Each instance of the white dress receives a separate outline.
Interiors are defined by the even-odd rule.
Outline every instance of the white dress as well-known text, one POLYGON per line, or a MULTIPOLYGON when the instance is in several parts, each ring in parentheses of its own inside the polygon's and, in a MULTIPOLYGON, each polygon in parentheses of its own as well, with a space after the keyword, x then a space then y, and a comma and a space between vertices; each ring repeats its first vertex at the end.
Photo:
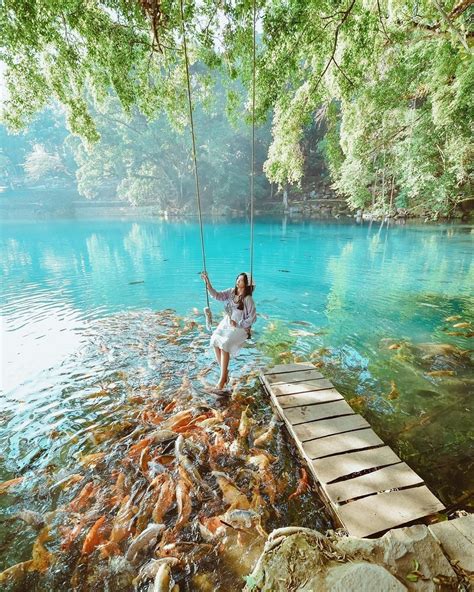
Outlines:
POLYGON ((226 314, 217 327, 211 336, 210 345, 217 347, 229 353, 232 358, 236 355, 248 337, 248 331, 256 318, 256 313, 254 301, 251 296, 246 296, 244 300, 244 310, 238 310, 238 304, 234 302, 234 289, 232 288, 222 292, 218 292, 214 290, 210 290, 211 296, 220 301, 226 301, 225 310, 226 314), (238 323, 236 327, 232 326, 230 322, 232 320, 238 323))

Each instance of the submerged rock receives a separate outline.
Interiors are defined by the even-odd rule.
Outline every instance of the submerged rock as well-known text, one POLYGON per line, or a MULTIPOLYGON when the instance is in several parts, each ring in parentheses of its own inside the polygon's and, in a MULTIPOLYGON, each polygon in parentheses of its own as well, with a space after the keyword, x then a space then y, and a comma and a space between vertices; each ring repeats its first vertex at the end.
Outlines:
MULTIPOLYGON (((325 583, 327 592, 346 592, 349 590, 362 590, 366 592, 403 592, 408 589, 388 571, 382 566, 365 562, 357 562, 329 568, 325 583)), ((305 586, 299 590, 309 592, 316 589, 313 587, 309 587, 305 586)))
POLYGON ((247 577, 245 592, 285 592, 291 589, 300 592, 343 592, 351 590, 363 590, 369 592, 413 590, 427 592, 439 590, 440 581, 449 589, 457 589, 459 579, 437 541, 425 525, 417 525, 411 527, 394 529, 377 539, 367 539, 352 537, 324 536, 319 532, 306 529, 280 529, 271 534, 265 546, 264 551, 251 575, 247 577))

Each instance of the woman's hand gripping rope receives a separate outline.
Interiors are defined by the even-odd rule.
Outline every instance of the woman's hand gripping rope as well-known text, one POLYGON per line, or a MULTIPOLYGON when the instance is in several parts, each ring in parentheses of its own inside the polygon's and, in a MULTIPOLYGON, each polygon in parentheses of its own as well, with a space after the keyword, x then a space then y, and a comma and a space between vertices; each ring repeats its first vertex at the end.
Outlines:
MULTIPOLYGON (((212 329, 212 313, 209 307, 207 305, 203 310, 205 316, 206 322, 206 329, 209 331, 213 330, 212 329)), ((207 272, 204 271, 200 274, 206 285, 207 290, 211 290, 211 286, 209 278, 207 272)))

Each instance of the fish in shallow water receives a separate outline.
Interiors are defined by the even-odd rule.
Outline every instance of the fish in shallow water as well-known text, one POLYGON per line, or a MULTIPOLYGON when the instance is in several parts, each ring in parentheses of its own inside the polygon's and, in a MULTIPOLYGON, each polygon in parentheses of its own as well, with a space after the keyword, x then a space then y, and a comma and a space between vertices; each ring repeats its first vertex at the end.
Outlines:
POLYGON ((232 481, 229 476, 222 472, 217 471, 213 471, 212 474, 215 478, 222 492, 225 502, 235 508, 248 509, 250 505, 248 500, 244 493, 237 488, 232 481))
POLYGON ((168 474, 160 474, 152 483, 154 486, 159 488, 159 494, 152 513, 152 519, 157 523, 161 523, 164 517, 173 504, 175 496, 175 486, 171 478, 168 474), (161 477, 158 483, 154 482, 161 477))
POLYGON ((301 476, 298 482, 297 488, 288 498, 288 500, 298 497, 305 492, 309 490, 309 484, 307 471, 303 468, 301 468, 301 476))
POLYGON ((248 416, 248 407, 242 411, 241 417, 238 429, 239 436, 242 438, 246 438, 248 435, 252 426, 256 422, 248 416))
POLYGON ((149 587, 149 592, 178 592, 179 588, 174 582, 172 578, 171 571, 171 565, 168 563, 162 563, 159 567, 154 580, 153 585, 149 587))
POLYGON ((15 515, 15 518, 22 520, 27 524, 32 527, 36 529, 40 529, 44 526, 45 522, 43 515, 37 512, 29 510, 22 510, 15 515))
POLYGON ((133 563, 136 561, 137 557, 141 550, 155 544, 165 529, 165 525, 152 523, 142 532, 138 536, 134 538, 126 553, 125 557, 129 562, 133 563))
POLYGON ((203 480, 199 472, 190 459, 184 452, 184 445, 185 441, 183 436, 180 434, 177 439, 175 443, 175 455, 178 461, 181 466, 185 471, 193 483, 203 490, 209 493, 214 493, 211 489, 203 480))
POLYGON ((93 525, 90 529, 84 540, 82 548, 82 554, 89 554, 93 552, 99 545, 105 542, 104 531, 104 526, 106 518, 105 516, 101 516, 93 525))
POLYGON ((75 512, 77 512, 84 508, 89 502, 96 494, 97 488, 94 483, 91 481, 84 486, 75 498, 71 501, 69 505, 71 509, 75 512))
POLYGON ((172 567, 178 564, 179 560, 174 557, 166 557, 158 559, 152 559, 141 567, 139 573, 137 577, 134 581, 134 585, 137 586, 141 580, 148 579, 154 579, 159 569, 163 565, 168 565, 172 567))
POLYGON ((19 477, 0 483, 0 494, 4 493, 10 489, 10 488, 15 486, 15 485, 19 484, 23 481, 23 477, 19 477))
POLYGON ((254 446, 258 447, 267 445, 273 437, 275 431, 276 425, 276 419, 273 417, 267 429, 258 437, 254 441, 254 446))
POLYGON ((189 486, 184 479, 180 479, 176 487, 176 498, 178 510, 178 516, 176 524, 174 529, 179 529, 187 523, 191 514, 192 509, 192 505, 190 495, 190 490, 189 486))
POLYGON ((251 510, 234 509, 228 511, 220 517, 221 521, 222 522, 235 528, 244 528, 248 529, 255 527, 257 531, 261 536, 266 537, 267 533, 263 530, 261 523, 261 516, 258 512, 251 510))

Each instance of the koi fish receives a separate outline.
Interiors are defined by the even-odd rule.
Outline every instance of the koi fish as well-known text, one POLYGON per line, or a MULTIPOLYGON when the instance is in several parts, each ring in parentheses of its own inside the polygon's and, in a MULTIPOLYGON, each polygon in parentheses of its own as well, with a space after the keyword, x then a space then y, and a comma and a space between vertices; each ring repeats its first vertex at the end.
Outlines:
POLYGON ((95 484, 91 481, 84 486, 76 497, 70 502, 69 507, 75 512, 77 512, 85 507, 92 497, 94 497, 97 489, 95 484))
POLYGON ((39 513, 34 511, 28 510, 23 510, 18 512, 14 517, 23 521, 30 526, 36 529, 42 528, 45 524, 43 516, 39 513))
POLYGON ((241 417, 238 429, 239 436, 242 438, 246 438, 248 435, 252 426, 256 422, 248 416, 248 407, 242 411, 241 417))
POLYGON ((247 509, 250 507, 247 497, 233 484, 230 478, 225 473, 217 471, 213 471, 212 474, 215 478, 222 492, 225 502, 234 508, 247 509))
POLYGON ((164 417, 152 410, 144 410, 141 414, 140 418, 143 423, 147 423, 157 425, 163 422, 164 418, 164 417))
POLYGON ((221 517, 221 521, 235 528, 245 528, 249 529, 255 527, 258 533, 265 538, 268 536, 261 524, 261 515, 253 510, 233 509, 235 510, 229 510, 221 517))
POLYGON ((103 530, 103 528, 106 518, 105 516, 101 516, 93 525, 90 529, 84 541, 82 548, 82 554, 89 554, 93 552, 97 547, 105 541, 103 530))
POLYGON ((162 563, 158 568, 156 575, 154 580, 153 587, 150 588, 151 592, 168 592, 175 589, 175 584, 172 578, 171 573, 171 567, 169 563, 162 563))
POLYGON ((308 477, 306 470, 303 468, 301 468, 301 477, 299 481, 296 489, 288 498, 288 500, 295 498, 299 496, 303 493, 309 490, 309 486, 308 477))
POLYGON ((109 541, 99 547, 100 554, 101 558, 105 559, 110 558, 114 556, 123 555, 119 545, 115 542, 109 541))
POLYGON ((160 429, 150 434, 149 437, 154 444, 158 444, 164 442, 175 439, 178 436, 175 432, 168 429, 160 429))
POLYGON ((471 326, 471 323, 467 322, 461 322, 453 325, 453 328, 467 328, 471 326))
POLYGON ((224 533, 224 526, 218 516, 216 516, 209 518, 202 518, 197 520, 197 524, 202 538, 207 542, 210 542, 214 540, 216 536, 224 533))
POLYGON ((152 523, 132 541, 132 542, 126 553, 125 557, 129 562, 133 563, 135 562, 140 551, 144 548, 155 544, 165 529, 165 525, 152 523))
POLYGON ((143 449, 141 453, 139 462, 139 466, 143 473, 146 475, 148 470, 148 465, 151 459, 150 448, 149 444, 148 446, 147 446, 143 449))
POLYGON ((131 446, 128 452, 128 456, 132 458, 137 457, 139 458, 144 448, 145 448, 150 445, 153 441, 151 437, 146 437, 141 440, 135 444, 131 446))
POLYGON ((83 480, 85 476, 77 473, 69 476, 57 482, 52 486, 55 487, 59 487, 63 490, 67 490, 68 489, 75 484, 83 480))
POLYGON ((129 536, 131 529, 131 521, 135 513, 130 496, 127 495, 122 501, 121 506, 114 520, 112 530, 110 537, 110 541, 118 543, 129 536))
POLYGON ((177 404, 177 402, 176 400, 172 400, 171 402, 167 404, 163 410, 164 413, 169 413, 172 411, 173 411, 177 404))
POLYGON ((19 477, 0 483, 0 494, 4 493, 9 489, 22 482, 24 478, 25 477, 19 477))
POLYGON ((93 467, 97 465, 105 456, 105 452, 101 452, 99 453, 95 453, 82 456, 79 458, 79 462, 85 467, 93 467))
POLYGON ((394 381, 391 381, 391 390, 387 397, 389 400, 393 400, 398 398, 400 394, 398 390, 394 381))
POLYGON ((64 551, 68 551, 77 538, 81 532, 83 528, 86 523, 86 518, 82 517, 72 529, 64 529, 62 532, 64 538, 61 544, 61 549, 64 551))
POLYGON ((257 447, 266 445, 272 439, 276 426, 276 421, 273 417, 268 427, 259 437, 254 440, 254 446, 258 446, 257 447))
POLYGON ((162 523, 163 518, 172 506, 175 496, 175 488, 172 480, 169 475, 163 475, 164 478, 160 490, 159 495, 152 513, 152 518, 155 523, 162 523))
POLYGON ((34 571, 34 564, 33 560, 29 560, 14 565, 8 568, 0 573, 0 583, 7 582, 13 580, 17 581, 24 577, 29 571, 34 571))
POLYGON ((178 516, 177 521, 175 527, 176 529, 180 528, 185 525, 188 521, 192 510, 192 506, 190 497, 189 492, 189 487, 185 480, 180 479, 176 487, 176 498, 178 510, 178 516))
POLYGON ((183 468, 189 476, 192 481, 199 487, 204 490, 212 493, 211 489, 203 480, 199 472, 185 453, 184 455, 184 437, 180 434, 177 439, 175 443, 175 454, 177 459, 179 463, 183 468))
POLYGON ((154 579, 159 569, 163 564, 167 564, 173 567, 179 563, 178 559, 174 557, 166 557, 158 559, 152 559, 147 563, 141 567, 138 575, 134 582, 133 582, 136 588, 141 580, 146 579, 154 579))
POLYGON ((447 370, 438 370, 425 373, 429 376, 436 377, 438 377, 455 376, 456 372, 455 371, 447 370))

